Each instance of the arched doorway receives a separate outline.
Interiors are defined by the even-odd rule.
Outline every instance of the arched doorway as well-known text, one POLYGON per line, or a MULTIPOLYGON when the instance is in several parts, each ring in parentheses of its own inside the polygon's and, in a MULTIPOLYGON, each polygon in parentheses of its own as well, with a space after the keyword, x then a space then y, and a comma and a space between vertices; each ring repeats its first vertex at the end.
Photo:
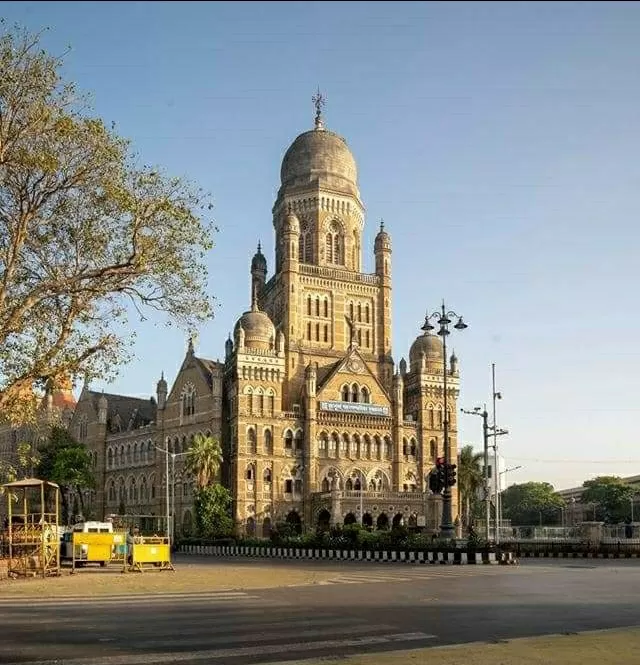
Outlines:
POLYGON ((357 523, 357 519, 355 515, 351 512, 350 512, 345 516, 344 521, 344 525, 348 525, 355 524, 357 523))
POLYGON ((270 517, 265 517, 263 521, 262 530, 262 536, 265 538, 269 538, 271 535, 271 521, 270 517))
POLYGON ((298 535, 302 533, 302 528, 301 519, 297 512, 291 510, 288 514, 286 518, 286 522, 290 527, 295 534, 298 535))
POLYGON ((388 517, 385 513, 381 513, 378 517, 376 522, 376 526, 378 530, 387 530, 389 527, 389 521, 388 517))
POLYGON ((373 519, 370 513, 364 513, 363 518, 363 526, 370 528, 373 526, 373 519))
POLYGON ((408 523, 409 528, 416 528, 417 526, 417 515, 416 513, 412 513, 409 518, 408 523))
POLYGON ((249 517, 246 521, 246 532, 247 536, 251 537, 255 536, 256 527, 256 523, 254 518, 253 517, 249 517))
POLYGON ((317 527, 318 531, 324 532, 329 530, 331 517, 330 512, 326 509, 322 509, 318 515, 317 522, 317 527))
POLYGON ((404 522, 404 518, 403 514, 399 513, 394 516, 392 524, 393 528, 397 528, 403 526, 404 522))

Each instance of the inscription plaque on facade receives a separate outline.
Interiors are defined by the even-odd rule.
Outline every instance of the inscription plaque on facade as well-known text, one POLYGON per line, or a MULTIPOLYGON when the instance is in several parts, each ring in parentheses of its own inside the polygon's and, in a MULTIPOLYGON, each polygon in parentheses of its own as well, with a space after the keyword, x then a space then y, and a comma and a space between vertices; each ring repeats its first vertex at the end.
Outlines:
POLYGON ((320 410, 326 411, 337 412, 360 414, 379 416, 389 416, 389 408, 385 406, 372 404, 337 401, 320 401, 320 410))

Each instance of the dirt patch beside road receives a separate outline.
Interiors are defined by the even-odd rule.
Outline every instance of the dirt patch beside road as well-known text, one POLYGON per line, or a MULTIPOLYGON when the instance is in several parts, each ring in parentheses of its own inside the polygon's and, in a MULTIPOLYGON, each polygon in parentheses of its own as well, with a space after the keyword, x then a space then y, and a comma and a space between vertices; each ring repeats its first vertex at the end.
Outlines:
MULTIPOLYGON (((340 665, 391 665, 422 664, 434 661, 441 665, 634 665, 640 661, 640 627, 636 628, 589 632, 572 635, 551 636, 536 638, 516 639, 494 644, 479 643, 450 647, 441 647, 347 657, 340 660, 340 665)), ((304 665, 327 665, 327 660, 304 660, 304 665)), ((301 663, 291 662, 286 665, 302 665, 301 663)))
POLYGON ((63 575, 57 578, 5 580, 0 583, 0 599, 19 596, 45 598, 49 597, 92 596, 159 593, 178 593, 269 588, 318 583, 335 576, 336 572, 329 569, 317 569, 302 567, 298 564, 290 566, 282 565, 275 566, 263 565, 239 566, 229 562, 218 563, 211 561, 205 566, 187 563, 178 564, 175 571, 150 571, 142 573, 122 573, 116 566, 105 569, 84 568, 71 575, 69 569, 63 568, 63 575))

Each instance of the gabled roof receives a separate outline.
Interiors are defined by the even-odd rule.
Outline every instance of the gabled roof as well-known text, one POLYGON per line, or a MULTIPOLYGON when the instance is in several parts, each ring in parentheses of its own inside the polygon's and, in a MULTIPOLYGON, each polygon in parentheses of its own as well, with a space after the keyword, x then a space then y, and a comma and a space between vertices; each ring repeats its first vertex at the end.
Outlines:
POLYGON ((212 387, 212 377, 214 370, 222 369, 222 363, 208 359, 198 357, 194 356, 196 363, 199 367, 203 373, 204 377, 208 384, 210 389, 212 387))
POLYGON ((107 401, 107 424, 110 429, 118 415, 122 431, 132 430, 147 425, 156 420, 157 405, 153 398, 146 399, 116 394, 104 393, 90 390, 88 392, 93 407, 97 413, 99 400, 103 395, 107 401))
POLYGON ((59 487, 56 483, 49 481, 32 478, 28 479, 24 479, 4 484, 3 487, 16 489, 21 488, 37 487, 46 486, 57 488, 59 487))
POLYGON ((362 357, 357 348, 353 346, 342 359, 330 365, 323 368, 318 368, 317 377, 317 394, 319 395, 323 388, 344 368, 349 375, 356 376, 367 376, 375 382, 383 394, 391 401, 387 391, 370 369, 366 362, 362 357), (350 371, 347 366, 354 358, 360 361, 364 371, 358 373, 350 371))

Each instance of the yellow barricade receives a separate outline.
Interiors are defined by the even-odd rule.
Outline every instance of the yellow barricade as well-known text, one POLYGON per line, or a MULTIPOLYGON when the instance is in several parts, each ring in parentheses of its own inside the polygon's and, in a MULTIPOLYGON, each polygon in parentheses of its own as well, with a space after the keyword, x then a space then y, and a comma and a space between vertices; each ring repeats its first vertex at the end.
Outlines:
POLYGON ((160 570, 174 570, 171 560, 171 555, 170 542, 168 538, 158 537, 136 537, 132 546, 132 553, 129 570, 142 572, 149 569, 160 570))
POLYGON ((106 566, 112 558, 112 554, 115 534, 111 533, 88 533, 74 532, 72 539, 72 569, 75 569, 78 562, 99 562, 101 566, 106 566))

